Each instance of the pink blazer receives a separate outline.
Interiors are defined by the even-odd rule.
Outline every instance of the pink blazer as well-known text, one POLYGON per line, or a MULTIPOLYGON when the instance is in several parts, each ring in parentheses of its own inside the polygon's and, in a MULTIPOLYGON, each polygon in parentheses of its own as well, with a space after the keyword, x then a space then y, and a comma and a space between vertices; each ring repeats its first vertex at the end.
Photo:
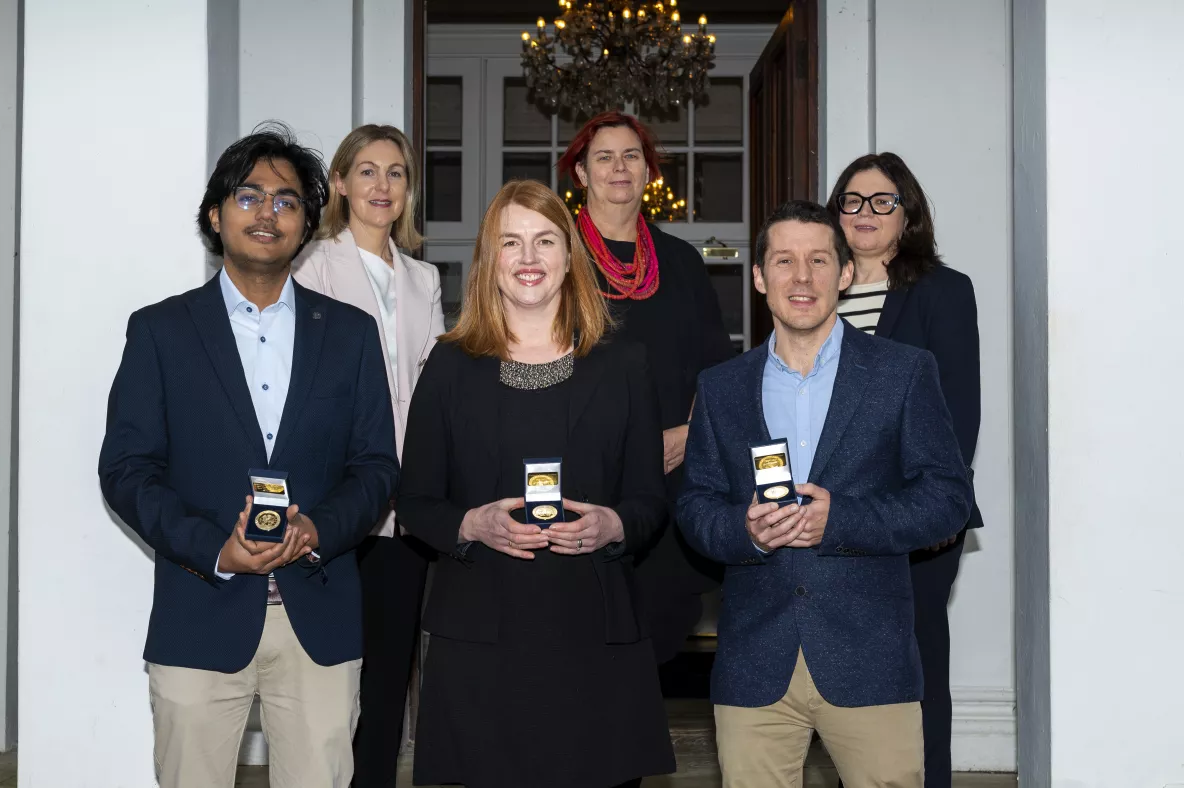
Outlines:
MULTIPOLYGON (((407 414, 413 390, 423 366, 439 335, 444 333, 439 272, 436 266, 402 255, 391 240, 396 303, 397 372, 386 366, 394 412, 397 449, 401 459, 407 414)), ((386 334, 381 324, 381 311, 351 231, 346 229, 334 239, 314 241, 306 246, 293 264, 293 277, 301 285, 364 310, 377 321, 385 359, 389 359, 386 334)), ((389 517, 381 533, 386 536, 394 532, 389 517)))

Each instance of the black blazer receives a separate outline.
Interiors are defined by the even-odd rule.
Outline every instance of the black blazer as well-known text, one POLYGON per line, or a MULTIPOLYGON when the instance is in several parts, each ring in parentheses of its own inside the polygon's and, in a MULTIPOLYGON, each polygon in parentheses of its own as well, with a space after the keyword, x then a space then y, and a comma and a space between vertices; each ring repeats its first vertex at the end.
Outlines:
POLYGON ((354 549, 388 507, 398 476, 392 407, 381 345, 374 320, 361 311, 295 284, 295 332, 290 387, 269 463, 217 275, 204 286, 135 312, 129 320, 124 354, 109 395, 105 436, 99 458, 99 482, 108 505, 155 551, 155 585, 144 659, 151 663, 230 673, 243 669, 256 653, 264 627, 268 582, 263 575, 239 574, 224 582, 214 572, 219 554, 235 523, 249 489, 249 468, 274 468, 288 472, 293 501, 317 525, 322 568, 316 572, 292 563, 274 571, 295 635, 311 660, 326 666, 362 657, 361 587, 354 549))
MULTIPOLYGON (((475 542, 461 555, 456 551, 460 525, 467 511, 499 499, 498 409, 499 359, 469 357, 453 344, 440 343, 433 349, 412 396, 403 453, 403 473, 396 503, 400 523, 443 555, 434 575, 424 616, 424 628, 432 634, 474 642, 498 642, 500 604, 496 567, 488 547, 475 542)), ((658 538, 667 516, 663 469, 663 450, 656 405, 641 346, 620 340, 595 347, 587 357, 575 360, 567 448, 563 461, 563 491, 566 498, 612 507, 623 520, 625 542, 602 548, 593 564, 604 596, 607 643, 631 643, 647 636, 633 594, 633 556, 658 538)))
MULTIPOLYGON (((875 334, 930 351, 937 360, 940 382, 964 461, 969 469, 973 460, 980 426, 981 412, 979 339, 976 301, 972 282, 967 275, 940 264, 912 286, 888 291, 875 334)), ((969 528, 982 527, 983 521, 976 502, 967 524, 969 528)))

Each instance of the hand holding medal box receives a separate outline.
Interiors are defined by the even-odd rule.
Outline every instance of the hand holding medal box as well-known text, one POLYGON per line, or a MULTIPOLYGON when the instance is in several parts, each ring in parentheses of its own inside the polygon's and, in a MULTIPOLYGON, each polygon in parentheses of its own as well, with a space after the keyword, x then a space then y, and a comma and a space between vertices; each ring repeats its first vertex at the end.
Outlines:
POLYGON ((253 498, 252 507, 247 520, 245 537, 249 540, 268 542, 282 542, 287 524, 287 512, 290 502, 286 471, 251 469, 249 473, 250 481, 250 493, 253 498))
POLYGON ((525 522, 545 529, 553 522, 563 522, 565 518, 562 505, 561 478, 561 458, 556 458, 524 459, 525 479, 525 522))
POLYGON ((787 440, 782 439, 771 443, 750 446, 751 456, 758 503, 776 503, 780 506, 797 502, 789 461, 787 440))

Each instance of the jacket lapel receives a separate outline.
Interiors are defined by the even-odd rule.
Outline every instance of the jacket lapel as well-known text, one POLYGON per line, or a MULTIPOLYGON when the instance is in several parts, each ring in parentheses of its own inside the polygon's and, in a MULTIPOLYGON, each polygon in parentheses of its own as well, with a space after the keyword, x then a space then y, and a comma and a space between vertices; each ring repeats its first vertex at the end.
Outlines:
POLYGON ((742 391, 753 391, 757 393, 755 406, 750 415, 749 423, 745 425, 747 435, 756 435, 759 440, 766 442, 772 440, 764 414, 763 403, 763 379, 765 366, 768 360, 768 352, 769 344, 768 340, 759 346, 760 352, 752 353, 745 370, 742 391))
POLYGON ((220 271, 203 287, 198 290, 195 298, 188 303, 190 314, 197 327, 197 333, 212 364, 219 381, 234 411, 247 435, 251 436, 251 442, 259 465, 266 465, 266 450, 253 404, 219 282, 220 271))
POLYGON ((318 368, 328 316, 320 301, 321 297, 295 283, 295 316, 296 320, 291 379, 272 455, 272 463, 281 456, 297 425, 301 411, 309 395, 318 368))
POLYGON ((398 345, 398 398, 403 402, 411 397, 413 373, 427 343, 430 332, 430 307, 426 312, 423 307, 430 306, 432 294, 423 287, 416 274, 391 241, 391 246, 394 257, 392 284, 395 292, 396 304, 396 341, 398 345))
POLYGON ((829 460, 858 408, 870 378, 868 367, 868 345, 871 341, 860 331, 847 324, 844 328, 843 340, 838 369, 827 414, 809 475, 809 481, 817 484, 829 460))
POLYGON ((884 305, 879 318, 875 332, 875 336, 890 337, 900 316, 904 304, 912 288, 903 288, 901 289, 889 290, 885 297, 884 305))

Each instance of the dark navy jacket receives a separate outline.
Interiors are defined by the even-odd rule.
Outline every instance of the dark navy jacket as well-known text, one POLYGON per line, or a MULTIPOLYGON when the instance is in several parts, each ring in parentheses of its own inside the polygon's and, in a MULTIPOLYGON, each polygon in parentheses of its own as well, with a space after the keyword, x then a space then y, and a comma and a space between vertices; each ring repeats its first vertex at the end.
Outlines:
POLYGON ((744 520, 755 489, 748 445, 770 440, 763 414, 762 381, 768 350, 767 343, 701 374, 685 455, 686 479, 679 501, 679 523, 692 546, 726 566, 711 698, 718 704, 752 707, 771 705, 786 694, 800 646, 821 695, 833 705, 852 707, 919 701, 922 695, 922 674, 913 631, 909 552, 942 541, 960 530, 972 507, 972 493, 931 353, 865 334, 847 325, 831 401, 808 480, 832 493, 831 507, 822 542, 814 548, 783 548, 764 558, 752 544, 744 520))
POLYGON ((130 317, 124 354, 109 397, 106 434, 98 463, 102 491, 111 508, 156 552, 154 597, 144 656, 151 663, 227 672, 243 670, 256 652, 265 622, 267 577, 239 574, 224 582, 214 574, 218 554, 236 522, 249 489, 248 469, 270 467, 287 472, 292 500, 317 526, 322 560, 317 571, 293 563, 274 572, 293 628, 306 653, 318 664, 331 665, 362 657, 361 591, 354 549, 389 505, 398 476, 392 409, 384 361, 374 320, 360 310, 295 285, 296 324, 290 387, 269 464, 217 276, 204 286, 137 311, 130 317))

